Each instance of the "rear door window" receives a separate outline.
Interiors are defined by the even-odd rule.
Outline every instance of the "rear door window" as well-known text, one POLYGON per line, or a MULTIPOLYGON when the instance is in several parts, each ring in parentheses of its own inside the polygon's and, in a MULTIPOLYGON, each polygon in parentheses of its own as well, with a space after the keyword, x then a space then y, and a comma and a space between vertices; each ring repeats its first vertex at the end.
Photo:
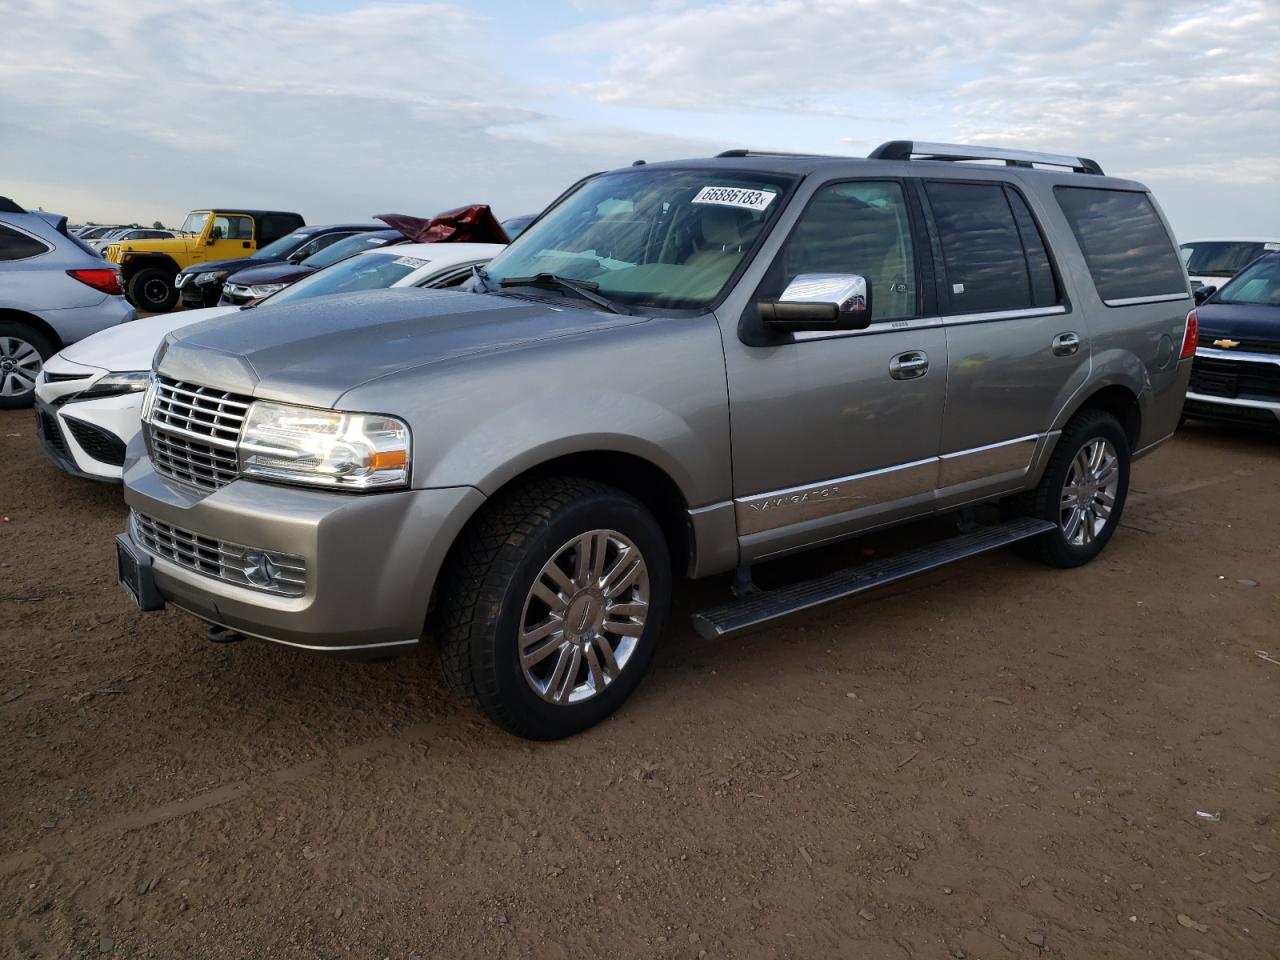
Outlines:
POLYGON ((1187 278, 1177 251, 1147 194, 1143 192, 1073 187, 1056 187, 1055 194, 1080 247, 1100 298, 1109 306, 1122 306, 1136 302, 1187 298, 1187 278))
POLYGON ((50 248, 42 242, 23 233, 0 224, 0 261, 13 261, 31 258, 47 252, 50 248))
POLYGON ((964 314, 1029 308, 1035 305, 1031 279, 1020 233, 1002 183, 930 181, 925 187, 941 245, 951 314, 964 314))

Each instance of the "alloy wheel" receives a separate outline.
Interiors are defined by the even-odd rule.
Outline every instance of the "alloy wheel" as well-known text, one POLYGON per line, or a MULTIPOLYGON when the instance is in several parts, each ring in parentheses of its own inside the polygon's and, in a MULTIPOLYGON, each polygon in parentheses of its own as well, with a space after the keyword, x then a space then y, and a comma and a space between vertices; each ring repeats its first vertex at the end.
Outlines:
POLYGON ((629 539, 616 531, 599 529, 586 532, 563 545, 542 568, 527 595, 521 617, 518 652, 525 681, 542 700, 559 705, 576 704, 600 694, 626 667, 644 631, 648 611, 649 585, 648 569, 639 548, 629 539))
POLYGON ((1095 438, 1085 443, 1071 461, 1060 497, 1060 525, 1065 539, 1073 546, 1090 545, 1104 530, 1115 505, 1120 481, 1119 459, 1115 449, 1107 439, 1095 438))
POLYGON ((0 337, 0 396, 9 397, 22 396, 34 390, 36 378, 42 367, 42 357, 36 348, 28 342, 18 337, 0 337))

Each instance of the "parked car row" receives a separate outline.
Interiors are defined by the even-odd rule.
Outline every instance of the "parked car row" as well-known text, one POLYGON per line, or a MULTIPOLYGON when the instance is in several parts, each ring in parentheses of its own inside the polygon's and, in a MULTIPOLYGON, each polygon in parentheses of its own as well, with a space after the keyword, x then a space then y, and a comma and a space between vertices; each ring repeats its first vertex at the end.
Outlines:
POLYGON ((448 681, 505 730, 539 740, 573 734, 609 716, 640 684, 664 626, 675 578, 734 574, 735 595, 693 617, 701 635, 719 637, 1008 544, 1063 569, 1092 561, 1118 531, 1133 462, 1168 440, 1185 413, 1280 417, 1250 391, 1274 389, 1280 253, 1264 252, 1218 289, 1193 292, 1187 266, 1150 191, 1082 157, 894 140, 861 159, 729 151, 714 158, 633 166, 583 178, 503 245, 509 235, 480 207, 425 221, 387 214, 379 224, 294 227, 259 248, 266 211, 196 210, 179 240, 122 242, 107 249, 137 297, 165 269, 147 258, 174 257, 173 294, 204 287, 190 311, 147 318, 63 348, 36 377, 38 431, 53 461, 76 475, 123 482, 131 519, 116 541, 119 580, 143 611, 174 605, 203 621, 212 640, 255 638, 349 658, 394 656, 433 634, 448 681), (751 565, 915 519, 964 511, 958 534, 800 584, 762 591, 751 585, 751 565))

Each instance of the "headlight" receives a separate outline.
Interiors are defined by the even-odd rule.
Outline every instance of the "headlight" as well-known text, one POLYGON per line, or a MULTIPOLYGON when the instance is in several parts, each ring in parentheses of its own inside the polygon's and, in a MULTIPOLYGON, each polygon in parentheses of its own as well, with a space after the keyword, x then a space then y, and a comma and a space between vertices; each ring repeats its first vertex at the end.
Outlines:
POLYGON ((206 285, 221 281, 228 275, 229 271, 212 271, 198 274, 195 278, 194 282, 198 285, 206 285))
POLYGON ((410 433, 401 420, 383 415, 351 413, 307 408, 266 401, 255 401, 250 408, 238 445, 242 475, 282 481, 355 490, 407 486, 410 466, 410 433))
POLYGON ((280 283, 270 283, 247 286, 248 294, 255 299, 260 299, 268 296, 284 288, 288 284, 280 283))
POLYGON ((150 371, 145 371, 110 373, 96 381, 92 386, 68 399, 83 400, 130 394, 146 390, 150 382, 150 371))

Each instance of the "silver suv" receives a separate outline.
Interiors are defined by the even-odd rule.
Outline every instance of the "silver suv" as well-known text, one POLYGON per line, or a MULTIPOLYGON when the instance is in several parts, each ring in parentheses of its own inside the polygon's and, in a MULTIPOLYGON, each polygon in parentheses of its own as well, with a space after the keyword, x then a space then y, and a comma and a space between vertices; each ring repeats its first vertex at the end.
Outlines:
POLYGON ((28 211, 6 197, 0 197, 0 409, 30 406, 33 402, 35 385, 44 361, 63 347, 110 327, 136 318, 136 311, 124 299, 118 267, 105 261, 83 241, 68 234, 65 217, 41 211, 28 211))
POLYGON ((735 593, 693 619, 704 636, 729 633, 1015 541, 1059 568, 1091 561, 1117 531, 1133 461, 1170 437, 1180 418, 1196 337, 1190 287, 1162 214, 1142 184, 1105 177, 1095 162, 1077 157, 896 141, 861 159, 731 152, 709 159, 636 166, 584 179, 473 279, 470 291, 393 291, 350 294, 279 308, 268 326, 246 312, 175 331, 161 347, 125 478, 131 530, 117 538, 121 581, 147 610, 170 602, 211 623, 211 639, 258 637, 310 650, 370 657, 401 652, 433 633, 450 682, 506 730, 535 739, 565 736, 602 720, 638 686, 654 654, 678 574, 698 578, 737 572, 735 593), (770 591, 750 587, 752 564, 909 520, 991 503, 1002 511, 967 511, 962 533, 894 557, 770 591))

